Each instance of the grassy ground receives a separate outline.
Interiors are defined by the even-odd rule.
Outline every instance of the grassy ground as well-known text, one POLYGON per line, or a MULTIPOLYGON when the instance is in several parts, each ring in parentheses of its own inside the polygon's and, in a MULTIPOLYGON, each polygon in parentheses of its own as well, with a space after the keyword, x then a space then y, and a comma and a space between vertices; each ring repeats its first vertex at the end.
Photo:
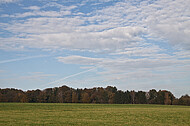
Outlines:
POLYGON ((89 125, 96 125, 94 126, 103 125, 131 125, 135 126, 146 125, 174 126, 190 126, 190 107, 186 106, 152 105, 120 105, 112 104, 114 105, 108 104, 72 104, 50 103, 0 103, 0 126, 11 125, 20 125, 18 126, 25 125, 61 125, 59 126, 67 125, 80 125, 84 126, 89 125))

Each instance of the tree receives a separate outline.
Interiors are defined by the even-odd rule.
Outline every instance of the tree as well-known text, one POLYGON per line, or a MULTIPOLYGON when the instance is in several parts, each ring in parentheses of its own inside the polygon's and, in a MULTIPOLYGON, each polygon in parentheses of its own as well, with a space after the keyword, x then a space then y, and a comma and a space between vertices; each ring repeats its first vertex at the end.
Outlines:
POLYGON ((156 104, 164 104, 165 96, 165 92, 160 90, 159 90, 157 94, 157 96, 155 100, 156 102, 156 104))
POLYGON ((36 90, 30 90, 32 91, 28 90, 26 93, 26 95, 28 102, 32 103, 39 102, 41 102, 39 100, 39 96, 41 92, 42 91, 38 89, 36 90))
POLYGON ((116 87, 108 86, 104 89, 109 92, 116 93, 117 92, 117 88, 116 87))
POLYGON ((97 93, 98 91, 97 96, 97 103, 108 103, 108 93, 103 89, 105 88, 100 87, 102 88, 98 88, 97 93))
POLYGON ((14 98, 15 100, 16 98, 15 102, 22 102, 23 103, 28 102, 28 100, 25 93, 21 91, 16 92, 16 94, 14 98))
POLYGON ((3 102, 3 96, 1 92, 1 88, 0 90, 0 102, 3 102))
POLYGON ((78 95, 76 91, 73 91, 72 94, 72 103, 78 103, 78 95))
POLYGON ((127 90, 125 93, 125 97, 124 95, 125 99, 125 104, 130 104, 131 103, 131 99, 130 92, 127 90))
POLYGON ((57 93, 56 98, 59 103, 70 102, 71 100, 71 95, 66 93, 71 93, 66 91, 70 90, 70 88, 64 85, 64 86, 58 88, 57 92, 56 95, 57 93), (66 96, 67 98, 65 101, 66 96), (67 101, 66 102, 66 100, 67 100, 67 101))
POLYGON ((153 89, 148 92, 138 91, 139 92, 131 91, 127 91, 117 90, 117 88, 116 87, 108 86, 106 88, 98 87, 93 88, 89 89, 85 88, 84 90, 82 89, 73 89, 68 87, 64 85, 63 87, 48 88, 42 91, 38 89, 36 90, 29 90, 25 92, 21 90, 15 89, 14 88, 0 89, 0 102, 29 102, 34 103, 38 102, 49 103, 55 103, 53 102, 60 103, 100 103, 107 104, 105 103, 114 104, 112 103, 121 104, 158 104, 173 105, 171 104, 178 105, 190 105, 190 97, 189 95, 185 95, 178 99, 174 97, 174 96, 171 92, 164 90, 159 90, 158 92, 154 89, 153 89))
POLYGON ((114 103, 119 104, 124 104, 126 99, 125 98, 125 93, 122 91, 120 90, 116 92, 114 98, 114 103))
POLYGON ((71 103, 72 101, 72 90, 66 90, 68 91, 64 92, 65 100, 66 103, 71 103))
POLYGON ((186 95, 180 97, 179 100, 178 104, 181 105, 186 105, 190 106, 190 96, 186 94, 186 95))
POLYGON ((109 104, 113 104, 114 102, 115 93, 109 92, 108 93, 108 102, 109 104))
POLYGON ((169 93, 170 101, 171 101, 170 105, 172 105, 174 100, 175 100, 175 99, 174 95, 170 92, 169 93))
POLYGON ((150 104, 156 104, 156 100, 157 96, 158 95, 156 90, 154 89, 153 89, 149 91, 148 94, 149 95, 148 102, 150 104))
POLYGON ((135 104, 135 91, 131 91, 130 93, 131 97, 131 103, 134 104, 135 104))
POLYGON ((88 93, 84 92, 82 94, 82 102, 85 103, 90 103, 90 97, 88 93))
POLYGON ((113 104, 114 103, 115 95, 116 91, 117 93, 117 88, 116 87, 108 86, 105 88, 106 93, 107 91, 108 102, 109 104, 113 104))
POLYGON ((145 92, 139 91, 135 94, 135 103, 138 104, 146 104, 147 102, 146 95, 145 97, 145 92))

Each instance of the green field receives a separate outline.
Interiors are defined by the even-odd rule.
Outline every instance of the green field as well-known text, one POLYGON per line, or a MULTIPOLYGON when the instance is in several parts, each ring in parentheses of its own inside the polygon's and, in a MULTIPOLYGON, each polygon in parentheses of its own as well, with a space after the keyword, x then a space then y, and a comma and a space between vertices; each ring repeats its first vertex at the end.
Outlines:
POLYGON ((174 125, 190 126, 190 106, 180 106, 158 105, 137 105, 115 104, 72 104, 50 103, 0 103, 0 126, 11 125, 51 125, 81 125, 85 126, 86 125, 133 125, 139 126, 140 125, 147 125, 176 126, 174 125))

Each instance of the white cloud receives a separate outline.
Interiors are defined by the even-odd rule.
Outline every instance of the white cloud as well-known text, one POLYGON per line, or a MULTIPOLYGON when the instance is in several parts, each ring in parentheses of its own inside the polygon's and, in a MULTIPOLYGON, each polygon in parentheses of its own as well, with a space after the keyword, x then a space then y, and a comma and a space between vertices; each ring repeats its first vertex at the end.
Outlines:
POLYGON ((109 73, 118 73, 132 70, 141 69, 149 69, 147 70, 158 69, 158 70, 161 68, 171 67, 177 66, 186 65, 190 63, 190 60, 181 60, 174 58, 170 58, 170 57, 163 59, 158 59, 160 58, 154 59, 143 58, 139 59, 123 58, 95 58, 72 55, 73 56, 61 57, 57 57, 58 61, 68 64, 72 64, 89 65, 99 66, 101 67, 109 73))
MULTIPOLYGON (((78 49, 94 50, 103 49, 109 49, 113 50, 118 49, 122 49, 126 47, 132 43, 134 43, 142 40, 142 38, 138 36, 140 36, 145 30, 143 28, 139 27, 120 27, 108 30, 105 30, 97 32, 86 32, 82 30, 86 28, 82 28, 76 26, 79 25, 83 23, 83 21, 76 17, 77 18, 64 18, 66 19, 58 18, 37 18, 30 19, 26 22, 23 24, 19 23, 14 25, 7 28, 7 30, 11 30, 13 32, 17 33, 21 32, 20 35, 21 38, 15 38, 15 40, 18 40, 18 43, 27 47, 38 48, 57 48, 78 49)), ((9 41, 5 43, 1 43, 4 45, 8 44, 10 40, 6 38, 2 41, 9 41)))
POLYGON ((41 7, 37 6, 30 6, 28 7, 24 7, 24 9, 31 10, 40 10, 41 7))
MULTIPOLYGON (((190 1, 184 0, 166 1, 162 0, 155 2, 156 7, 152 7, 152 10, 154 13, 149 15, 145 20, 145 23, 149 23, 147 25, 152 33, 154 35, 164 39, 168 40, 171 44, 181 46, 186 49, 190 49, 190 30, 189 32, 190 26, 190 17, 189 19, 190 13, 190 7, 188 6, 190 3, 190 1), (154 8, 155 11, 153 11, 154 8)), ((148 10, 148 7, 145 9, 148 10)))
MULTIPOLYGON (((48 49, 72 49, 96 51, 99 50, 111 50, 115 52, 113 54, 133 56, 147 56, 152 58, 157 57, 164 58, 168 58, 170 55, 162 53, 163 49, 153 44, 152 46, 142 47, 135 43, 146 43, 145 38, 151 39, 151 38, 168 41, 174 45, 179 45, 183 48, 188 49, 190 44, 189 40, 190 32, 189 8, 188 5, 189 1, 182 0, 166 1, 161 0, 152 2, 146 0, 141 2, 135 3, 132 1, 119 2, 111 6, 106 7, 100 10, 95 10, 83 16, 61 17, 67 10, 69 15, 73 9, 78 7, 74 5, 67 7, 55 2, 44 5, 44 8, 54 6, 62 9, 59 11, 42 11, 38 6, 31 6, 26 8, 33 10, 34 11, 11 15, 3 15, 5 16, 20 17, 35 16, 39 15, 44 17, 29 18, 25 20, 16 20, 11 24, 5 23, 1 25, 3 29, 16 34, 10 38, 0 38, 1 40, 0 44, 2 49, 21 49, 26 47, 48 49), (85 24, 87 20, 90 24, 85 24)), ((177 53, 173 53, 176 56, 181 54, 177 53)))
MULTIPOLYGON (((78 7, 74 5, 67 7, 62 5, 55 2, 47 4, 44 8, 51 6, 55 6, 61 9, 58 11, 39 11, 39 8, 35 6, 28 7, 28 9, 32 9, 37 11, 32 11, 11 15, 2 15, 5 17, 14 17, 18 18, 32 16, 43 16, 34 18, 30 18, 24 21, 14 21, 14 23, 10 24, 6 27, 4 29, 10 32, 16 33, 17 35, 15 39, 21 39, 17 36, 22 36, 20 44, 24 46, 28 46, 34 48, 58 48, 79 49, 100 50, 104 48, 113 50, 122 48, 126 48, 128 44, 140 41, 144 41, 145 34, 149 38, 153 38, 157 40, 161 38, 166 41, 169 41, 171 44, 180 46, 186 49, 190 48, 189 36, 190 32, 189 7, 189 1, 185 0, 181 0, 167 1, 162 0, 151 2, 145 0, 141 2, 135 4, 131 1, 119 2, 112 6, 106 7, 100 10, 95 10, 90 13, 85 14, 89 16, 82 15, 78 16, 77 15, 70 17, 61 17, 64 15, 70 15, 72 9, 76 8, 78 7), (89 22, 90 24, 85 25, 85 22, 89 22), (23 38, 25 38, 25 42, 22 42, 23 38)), ((6 38, 4 45, 6 45, 10 40, 6 38)))
POLYGON ((40 55, 36 56, 31 56, 18 58, 5 60, 1 60, 0 63, 0 64, 4 64, 12 62, 20 61, 25 60, 36 58, 47 57, 49 55, 40 55))
POLYGON ((160 0, 156 1, 149 3, 151 2, 144 0, 146 1, 139 2, 133 5, 131 1, 121 2, 119 2, 113 6, 107 7, 101 10, 98 10, 96 14, 93 16, 89 18, 90 22, 94 22, 98 21, 99 25, 109 24, 117 27, 122 25, 137 26, 141 26, 147 28, 148 32, 148 37, 150 38, 154 37, 159 40, 161 38, 165 40, 170 42, 171 44, 181 46, 184 48, 189 49, 190 47, 189 37, 190 31, 189 32, 190 26, 190 17, 189 19, 190 13, 190 7, 188 6, 190 2, 186 0, 168 0, 170 1, 160 0))
POLYGON ((3 3, 11 3, 19 1, 20 0, 0 0, 0 4, 3 3))
POLYGON ((55 2, 50 2, 48 3, 43 6, 42 7, 42 8, 53 7, 60 8, 58 9, 65 10, 70 10, 74 9, 78 7, 78 5, 76 5, 64 6, 64 3, 63 5, 55 2))
POLYGON ((97 65, 104 60, 100 58, 96 58, 84 57, 76 55, 71 55, 73 56, 61 57, 57 57, 57 58, 59 62, 63 62, 67 64, 74 64, 89 65, 97 65))
MULTIPOLYGON (((6 14, 1 16, 4 17, 19 18, 23 18, 32 16, 36 16, 49 17, 59 17, 65 15, 69 15, 72 13, 69 11, 59 11, 61 12, 53 11, 38 11, 34 10, 36 11, 22 13, 18 13, 13 15, 8 15, 6 14)), ((34 8, 32 9, 36 9, 38 8, 34 8)))
POLYGON ((190 52, 188 51, 181 50, 177 52, 175 52, 173 53, 177 56, 175 57, 182 58, 190 58, 190 52))
POLYGON ((25 76, 21 76, 17 79, 22 79, 29 80, 27 79, 36 80, 42 80, 49 77, 53 77, 57 75, 53 74, 48 74, 40 73, 36 73, 31 75, 25 76))
POLYGON ((129 48, 124 48, 126 49, 122 52, 123 51, 120 51, 112 54, 115 55, 121 55, 136 56, 146 56, 157 57, 158 59, 158 55, 160 55, 159 53, 163 51, 164 50, 159 47, 160 46, 153 45, 152 46, 148 46, 146 47, 142 46, 138 46, 129 48))

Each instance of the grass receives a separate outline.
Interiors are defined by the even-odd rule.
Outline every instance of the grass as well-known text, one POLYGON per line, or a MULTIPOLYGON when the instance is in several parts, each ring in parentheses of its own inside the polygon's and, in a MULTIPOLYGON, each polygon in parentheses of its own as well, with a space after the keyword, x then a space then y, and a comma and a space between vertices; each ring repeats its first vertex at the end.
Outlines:
POLYGON ((180 106, 158 105, 141 105, 107 104, 78 104, 44 103, 0 103, 0 126, 13 125, 19 125, 17 126, 26 125, 44 125, 48 126, 56 125, 60 126, 67 125, 82 125, 80 126, 92 125, 96 126, 101 125, 121 125, 121 126, 125 125, 140 126, 140 125, 149 126, 155 125, 156 126, 190 126, 190 106, 180 106))

